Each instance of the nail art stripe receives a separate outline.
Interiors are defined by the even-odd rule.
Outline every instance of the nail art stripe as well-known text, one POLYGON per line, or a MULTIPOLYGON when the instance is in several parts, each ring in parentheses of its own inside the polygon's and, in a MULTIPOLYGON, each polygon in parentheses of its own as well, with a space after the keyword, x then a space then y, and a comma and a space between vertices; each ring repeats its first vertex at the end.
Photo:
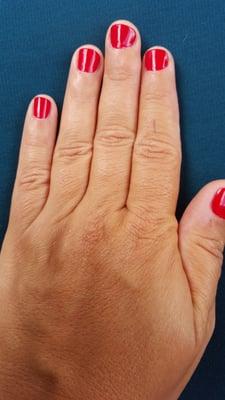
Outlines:
POLYGON ((81 48, 79 51, 78 56, 78 60, 77 65, 79 70, 83 72, 86 72, 91 73, 96 72, 96 71, 98 68, 99 67, 101 58, 99 53, 93 49, 89 48, 81 48))
POLYGON ((148 71, 159 71, 164 69, 168 66, 169 62, 169 57, 167 52, 163 49, 159 49, 155 48, 156 49, 151 49, 146 52, 145 55, 145 66, 148 71))
POLYGON ((136 38, 136 34, 135 30, 131 27, 127 25, 123 24, 115 24, 111 26, 110 33, 110 37, 111 43, 113 48, 120 49, 130 47, 135 43, 136 38))
POLYGON ((50 100, 46 98, 41 96, 38 96, 34 98, 33 107, 33 115, 37 118, 42 119, 46 119, 49 115, 51 108, 51 102, 50 100))

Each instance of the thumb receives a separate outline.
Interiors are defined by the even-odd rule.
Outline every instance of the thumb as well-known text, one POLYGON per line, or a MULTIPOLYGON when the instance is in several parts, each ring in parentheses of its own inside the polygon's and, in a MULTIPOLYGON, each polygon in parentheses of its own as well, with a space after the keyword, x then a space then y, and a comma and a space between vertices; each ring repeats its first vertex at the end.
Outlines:
POLYGON ((209 336, 212 334, 215 323, 215 300, 219 278, 221 273, 221 268, 223 260, 223 252, 225 240, 225 180, 218 180, 210 183, 203 187, 187 207, 181 220, 179 226, 179 246, 184 269, 189 283, 193 302, 196 333, 200 338, 208 332, 209 336))

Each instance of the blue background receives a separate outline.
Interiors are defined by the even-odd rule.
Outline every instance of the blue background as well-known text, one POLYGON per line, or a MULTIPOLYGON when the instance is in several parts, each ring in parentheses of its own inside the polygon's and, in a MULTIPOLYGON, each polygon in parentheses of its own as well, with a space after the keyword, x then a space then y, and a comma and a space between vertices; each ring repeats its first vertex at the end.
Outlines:
MULTIPOLYGON (((225 177, 225 0, 108 0, 61 0, 0 0, 0 160, 0 240, 2 240, 7 222, 12 187, 16 169, 18 152, 24 116, 29 100, 38 93, 44 92, 53 96, 61 108, 70 59, 74 50, 82 44, 93 43, 103 49, 105 32, 108 26, 113 20, 121 18, 132 20, 140 30, 143 42, 143 50, 150 46, 159 44, 168 47, 175 57, 177 69, 177 78, 180 101, 183 151, 183 163, 181 185, 181 194, 178 207, 178 217, 183 212, 184 208, 200 187, 210 180, 225 177)), ((225 279, 222 275, 219 289, 217 307, 217 324, 214 336, 198 369, 181 398, 191 400, 225 400, 225 279)))

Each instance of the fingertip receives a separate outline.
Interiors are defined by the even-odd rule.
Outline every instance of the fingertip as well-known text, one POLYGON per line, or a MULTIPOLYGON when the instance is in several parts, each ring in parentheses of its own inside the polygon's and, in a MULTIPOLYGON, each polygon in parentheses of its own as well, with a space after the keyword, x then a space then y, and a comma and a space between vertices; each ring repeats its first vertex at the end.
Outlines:
POLYGON ((27 111, 27 116, 30 119, 36 120, 40 120, 57 119, 58 115, 58 110, 57 105, 54 99, 49 95, 44 93, 40 93, 35 96, 30 100, 27 111))
POLYGON ((225 181, 222 181, 220 184, 216 183, 215 186, 216 192, 215 189, 210 203, 211 209, 213 213, 216 217, 218 217, 223 220, 225 220, 225 181))
POLYGON ((110 25, 107 30, 106 37, 106 47, 108 47, 114 49, 127 49, 129 48, 136 47, 140 48, 141 40, 141 36, 139 31, 137 27, 131 22, 127 20, 123 19, 119 19, 114 21, 110 24, 110 25))
POLYGON ((52 147, 55 142, 58 118, 58 111, 56 103, 54 99, 49 95, 44 93, 40 93, 33 97, 29 102, 25 118, 24 125, 22 140, 22 144, 28 144, 41 146, 46 145, 52 147))
POLYGON ((205 185, 196 195, 187 207, 180 222, 180 230, 183 234, 185 230, 186 231, 191 231, 193 228, 199 230, 203 231, 212 237, 214 236, 225 243, 225 180, 215 180, 205 185))
POLYGON ((75 72, 82 73, 80 74, 87 73, 84 75, 90 75, 90 73, 95 73, 102 72, 103 66, 103 62, 104 58, 101 50, 96 46, 92 44, 85 44, 77 48, 73 54, 71 61, 71 67, 75 72))
POLYGON ((174 74, 175 66, 174 58, 171 52, 165 47, 159 45, 155 45, 147 49, 144 54, 143 61, 144 66, 146 71, 154 72, 167 72, 172 71, 174 74))

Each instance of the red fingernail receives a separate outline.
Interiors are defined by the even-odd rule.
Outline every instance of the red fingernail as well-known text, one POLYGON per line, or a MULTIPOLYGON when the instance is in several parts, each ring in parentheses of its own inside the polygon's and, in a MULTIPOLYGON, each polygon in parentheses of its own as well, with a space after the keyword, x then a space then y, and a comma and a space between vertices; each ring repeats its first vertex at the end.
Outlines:
POLYGON ((218 216, 224 219, 225 219, 225 188, 219 188, 213 198, 211 206, 214 213, 218 216))
POLYGON ((148 71, 158 71, 163 69, 167 67, 169 63, 169 58, 168 54, 165 50, 161 49, 150 49, 152 50, 148 50, 145 54, 145 66, 148 71))
POLYGON ((101 58, 98 52, 97 53, 94 49, 88 48, 82 48, 79 50, 78 59, 78 69, 83 72, 87 72, 92 73, 96 71, 100 63, 100 60, 101 58))
POLYGON ((136 37, 136 33, 134 29, 127 25, 123 24, 114 24, 111 28, 110 33, 110 37, 111 43, 113 48, 117 48, 118 49, 130 47, 134 44, 136 37))
POLYGON ((49 99, 43 97, 37 96, 39 97, 35 97, 33 104, 33 115, 37 118, 42 119, 46 119, 48 116, 50 112, 51 108, 51 103, 49 99))

